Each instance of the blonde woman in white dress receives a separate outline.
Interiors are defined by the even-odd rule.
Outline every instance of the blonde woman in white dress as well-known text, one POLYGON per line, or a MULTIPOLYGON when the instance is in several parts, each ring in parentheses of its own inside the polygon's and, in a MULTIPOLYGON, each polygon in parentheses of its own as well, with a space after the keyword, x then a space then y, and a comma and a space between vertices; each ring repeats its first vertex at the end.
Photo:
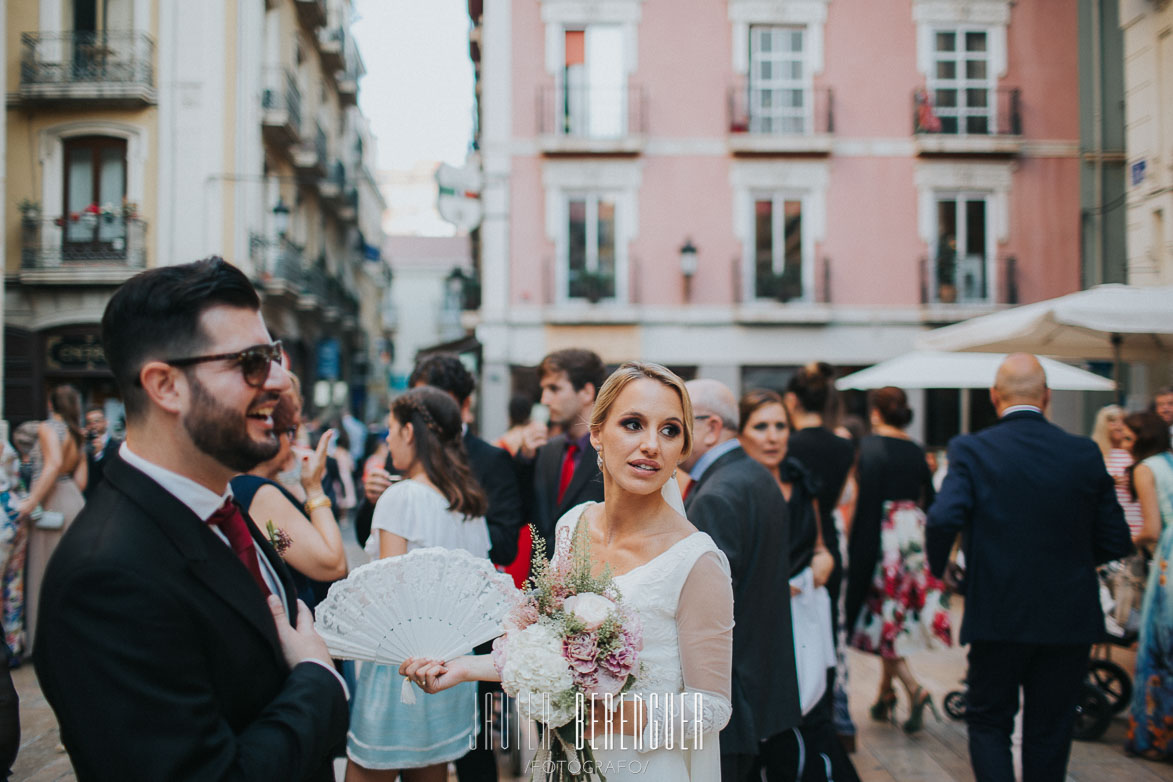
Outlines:
MULTIPOLYGON (((608 734, 602 710, 596 708, 593 729, 597 769, 610 781, 629 778, 643 782, 717 782, 720 777, 719 732, 729 720, 732 653, 733 596, 727 561, 710 537, 686 520, 673 472, 692 448, 693 412, 683 381, 657 364, 630 362, 620 367, 600 389, 591 419, 591 442, 599 453, 606 501, 575 506, 558 523, 558 531, 586 526, 596 574, 609 566, 625 603, 637 611, 643 626, 642 672, 630 694, 643 696, 623 701, 612 720, 612 731, 625 730, 627 735, 608 734), (665 708, 671 697, 686 713, 675 715, 674 747, 663 745, 672 719, 665 708)), ((427 691, 437 691, 469 680, 497 680, 499 676, 488 656, 466 656, 444 663, 410 659, 400 669, 427 691)), ((554 558, 565 554, 560 543, 554 558)), ((556 538, 564 542, 570 535, 563 533, 556 538)))

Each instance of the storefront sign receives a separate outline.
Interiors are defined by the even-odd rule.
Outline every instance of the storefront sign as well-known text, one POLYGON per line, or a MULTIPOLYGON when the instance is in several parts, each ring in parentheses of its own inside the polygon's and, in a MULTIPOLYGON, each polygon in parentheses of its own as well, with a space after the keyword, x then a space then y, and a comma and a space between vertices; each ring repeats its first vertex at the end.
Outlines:
POLYGON ((103 348, 97 335, 76 335, 51 335, 46 338, 46 368, 50 370, 100 371, 109 371, 103 348))
POLYGON ((317 351, 317 374, 319 379, 337 380, 341 373, 341 366, 340 345, 338 339, 328 338, 319 341, 317 351))

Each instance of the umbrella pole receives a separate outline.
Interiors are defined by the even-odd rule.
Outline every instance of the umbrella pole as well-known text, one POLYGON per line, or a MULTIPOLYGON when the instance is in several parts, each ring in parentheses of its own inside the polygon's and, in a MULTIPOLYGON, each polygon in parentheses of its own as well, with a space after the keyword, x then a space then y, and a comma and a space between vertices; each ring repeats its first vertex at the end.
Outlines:
POLYGON ((1113 351, 1114 363, 1113 379, 1116 384, 1116 398, 1117 404, 1123 407, 1124 403, 1124 396, 1122 384, 1122 336, 1117 333, 1112 333, 1110 339, 1113 351))
POLYGON ((968 434, 970 430, 971 398, 971 389, 965 388, 960 389, 959 415, 961 419, 959 423, 959 430, 961 434, 968 434))

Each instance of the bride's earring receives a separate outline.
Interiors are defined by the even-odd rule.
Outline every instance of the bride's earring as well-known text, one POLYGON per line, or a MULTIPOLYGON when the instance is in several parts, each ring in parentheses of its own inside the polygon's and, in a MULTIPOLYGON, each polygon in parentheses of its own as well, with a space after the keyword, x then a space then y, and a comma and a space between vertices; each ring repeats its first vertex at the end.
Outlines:
POLYGON ((677 477, 677 471, 674 467, 674 470, 671 476, 672 479, 676 479, 677 477))
POLYGON ((604 466, 603 457, 601 451, 597 455, 597 465, 600 471, 602 471, 604 466))

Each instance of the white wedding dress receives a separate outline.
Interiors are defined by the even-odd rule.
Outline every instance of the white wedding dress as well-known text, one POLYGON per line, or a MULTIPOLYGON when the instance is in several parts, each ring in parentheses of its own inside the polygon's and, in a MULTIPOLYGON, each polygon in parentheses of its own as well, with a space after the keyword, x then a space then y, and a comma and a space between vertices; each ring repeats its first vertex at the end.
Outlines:
MULTIPOLYGON (((640 782, 720 782, 719 733, 731 716, 730 691, 732 649, 733 599, 728 560, 707 534, 696 531, 645 564, 614 578, 624 603, 637 611, 643 626, 643 649, 640 654, 641 672, 629 694, 641 696, 650 721, 642 736, 617 736, 594 739, 596 768, 608 781, 630 779, 640 782)), ((557 523, 555 559, 562 557, 589 502, 569 510, 557 523)))

